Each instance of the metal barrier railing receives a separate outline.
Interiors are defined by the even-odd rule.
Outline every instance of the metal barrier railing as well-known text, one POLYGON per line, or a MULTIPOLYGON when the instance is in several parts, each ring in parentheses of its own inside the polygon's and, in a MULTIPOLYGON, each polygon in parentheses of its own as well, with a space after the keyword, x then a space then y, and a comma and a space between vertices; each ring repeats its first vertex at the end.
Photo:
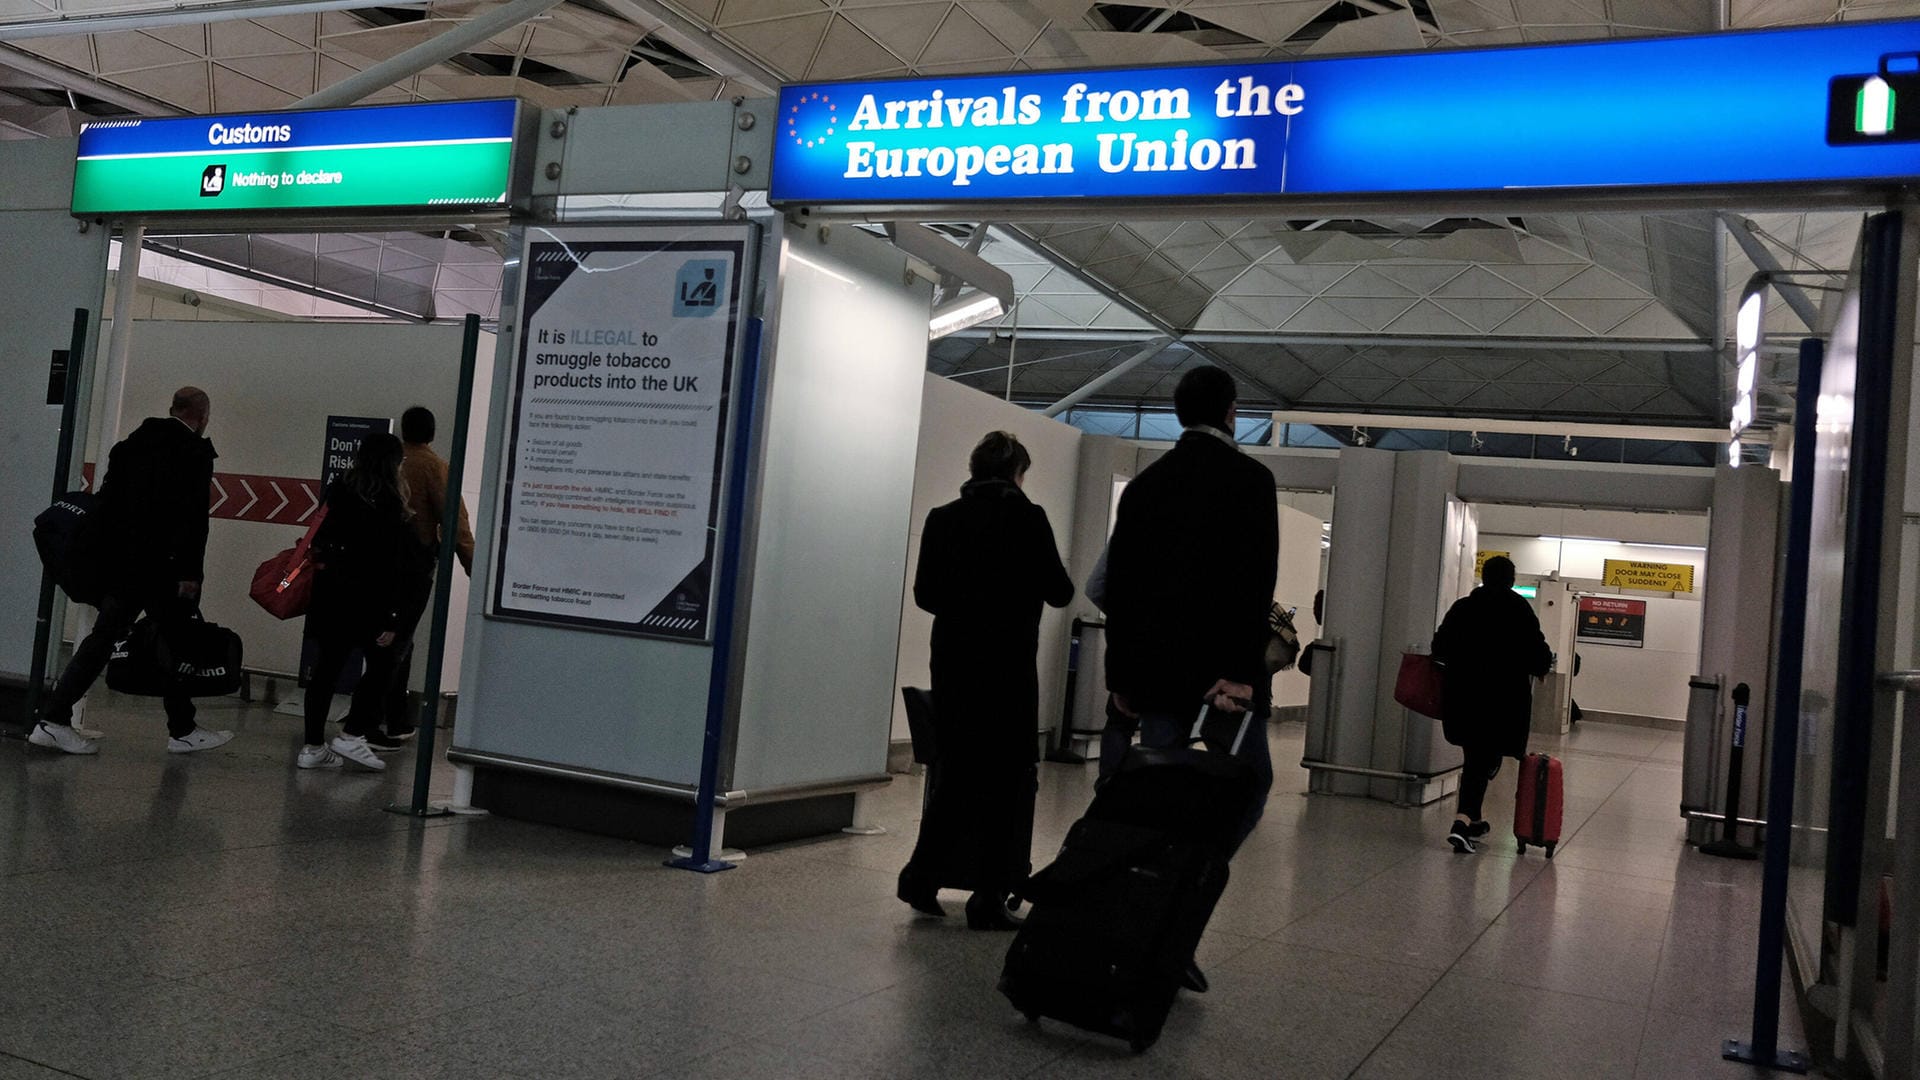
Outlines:
MULTIPOLYGON (((1898 696, 1892 742, 1886 757, 1891 774, 1887 782, 1886 850, 1892 856, 1887 866, 1863 866, 1862 891, 1878 897, 1884 876, 1891 875, 1893 890, 1884 928, 1888 960, 1882 1015, 1876 1018, 1869 1007, 1861 1018, 1879 1044, 1881 1075, 1886 1080, 1913 1080, 1920 1053, 1914 1039, 1920 1031, 1920 996, 1915 989, 1920 976, 1920 820, 1920 768, 1902 768, 1902 746, 1920 745, 1920 671, 1883 672, 1877 679, 1878 690, 1898 696)), ((1877 950, 1861 949, 1860 963, 1877 964, 1877 950)))

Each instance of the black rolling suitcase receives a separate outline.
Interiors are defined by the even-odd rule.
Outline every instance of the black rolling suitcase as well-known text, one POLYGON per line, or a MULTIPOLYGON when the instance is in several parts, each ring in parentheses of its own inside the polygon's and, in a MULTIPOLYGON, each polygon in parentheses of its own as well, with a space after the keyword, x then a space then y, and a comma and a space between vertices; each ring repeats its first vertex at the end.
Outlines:
MULTIPOLYGON (((1252 713, 1244 715, 1230 747, 1133 748, 1069 834, 1059 856, 1022 889, 1034 907, 1010 948, 998 988, 1030 1021, 1045 1016, 1126 1040, 1137 1053, 1156 1042, 1183 977, 1228 878, 1228 857, 1236 831, 1257 785, 1252 768, 1234 756, 1253 725, 1252 713)), ((1209 712, 1203 708, 1188 742, 1201 741, 1209 712)))

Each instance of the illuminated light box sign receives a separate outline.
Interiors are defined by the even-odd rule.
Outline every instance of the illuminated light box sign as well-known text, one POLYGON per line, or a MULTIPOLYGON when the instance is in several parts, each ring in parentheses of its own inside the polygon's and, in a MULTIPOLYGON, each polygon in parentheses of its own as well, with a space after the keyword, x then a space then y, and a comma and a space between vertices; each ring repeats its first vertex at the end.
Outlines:
POLYGON ((80 135, 72 208, 76 215, 188 214, 335 209, 493 209, 506 207, 513 191, 515 134, 519 123, 519 104, 511 99, 261 114, 101 122, 87 125, 80 135))
POLYGON ((793 85, 782 89, 770 195, 781 203, 900 205, 1057 198, 1221 198, 1259 196, 1895 181, 1920 178, 1920 20, 1644 40, 1237 64, 793 85))

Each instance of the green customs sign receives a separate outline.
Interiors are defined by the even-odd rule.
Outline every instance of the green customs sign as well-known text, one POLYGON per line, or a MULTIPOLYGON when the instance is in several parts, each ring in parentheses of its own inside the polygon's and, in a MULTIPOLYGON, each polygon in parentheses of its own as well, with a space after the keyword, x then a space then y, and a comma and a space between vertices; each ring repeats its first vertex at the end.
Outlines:
POLYGON ((512 194, 514 138, 519 119, 519 104, 511 99, 417 104, 316 111, 99 122, 85 126, 80 137, 72 209, 76 216, 219 214, 346 209, 395 210, 503 209, 512 194))

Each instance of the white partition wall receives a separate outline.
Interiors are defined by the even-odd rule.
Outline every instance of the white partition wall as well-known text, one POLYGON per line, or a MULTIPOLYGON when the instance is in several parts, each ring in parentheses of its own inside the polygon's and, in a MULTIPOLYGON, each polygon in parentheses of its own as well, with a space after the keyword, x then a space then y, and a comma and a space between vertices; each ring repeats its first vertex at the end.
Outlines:
MULTIPOLYGON (((24 680, 30 670, 41 567, 31 537, 31 521, 50 501, 62 409, 45 403, 52 351, 69 349, 75 308, 86 308, 96 329, 104 297, 108 232, 98 225, 86 226, 71 217, 66 204, 73 177, 75 142, 69 139, 12 141, 0 159, 0 248, 9 254, 0 265, 0 372, 15 394, 13 406, 0 414, 0 445, 7 447, 7 467, 0 471, 0 563, 6 567, 0 585, 0 678, 24 680)), ((85 446, 85 415, 81 415, 75 454, 77 463, 85 446)))
POLYGON ((931 287, 907 276, 902 252, 855 229, 786 231, 772 341, 768 413, 739 721, 727 788, 746 792, 879 777, 885 774, 913 506, 931 287))
MULTIPOLYGON (((440 430, 435 442, 445 454, 453 427, 462 332, 458 325, 264 323, 136 322, 119 437, 151 416, 165 415, 173 390, 188 383, 208 390, 214 410, 208 434, 220 454, 215 473, 304 480, 318 490, 328 415, 383 417, 395 422, 409 405, 423 405, 435 412, 440 430)), ((241 633, 249 668, 292 673, 298 667, 303 620, 275 620, 246 596, 258 563, 293 543, 305 528, 298 517, 310 500, 298 490, 288 490, 289 505, 277 521, 263 522, 216 516, 210 524, 203 608, 208 617, 241 633)), ((461 626, 449 626, 448 674, 458 676, 461 626)), ((455 611, 464 607, 468 581, 456 566, 453 584, 455 611)), ((481 378, 491 371, 492 335, 482 335, 481 378)), ((280 502, 274 491, 252 480, 264 510, 280 502)), ((250 496, 232 483, 225 510, 242 507, 250 496)), ((478 492, 476 472, 469 471, 469 503, 478 492)), ((424 662, 415 665, 416 680, 423 675, 424 662)))
MULTIPOLYGON (((1034 461, 1023 490, 1047 513, 1062 558, 1070 569, 1083 560, 1090 567, 1099 550, 1081 559, 1074 546, 1077 537, 1094 544, 1104 540, 1104 530, 1087 537, 1079 527, 1077 507, 1081 475, 1082 433, 1069 425, 936 375, 926 374, 911 518, 911 542, 907 576, 909 586, 917 569, 921 533, 929 510, 958 498, 961 485, 968 479, 968 456, 982 435, 993 430, 1011 431, 1027 446, 1034 461)), ((1065 609, 1044 609, 1038 656, 1041 728, 1055 724, 1063 714, 1068 642, 1073 611, 1092 612, 1083 599, 1084 576, 1075 577, 1076 600, 1065 609)), ((914 605, 909 588, 903 600, 896 685, 929 687, 929 657, 932 617, 914 605)), ((892 736, 895 741, 909 738, 903 705, 895 695, 892 736)))

